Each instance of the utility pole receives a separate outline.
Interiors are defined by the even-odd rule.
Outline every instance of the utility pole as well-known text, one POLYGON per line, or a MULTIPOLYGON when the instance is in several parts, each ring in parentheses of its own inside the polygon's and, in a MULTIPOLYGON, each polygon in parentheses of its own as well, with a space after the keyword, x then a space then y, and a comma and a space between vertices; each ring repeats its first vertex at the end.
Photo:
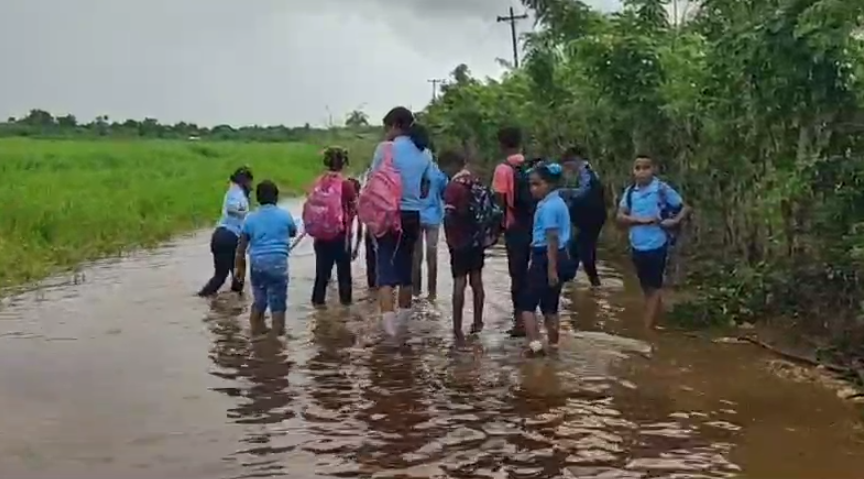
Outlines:
POLYGON ((521 20, 528 19, 528 14, 515 15, 514 9, 510 6, 509 11, 509 16, 497 16, 497 23, 506 22, 510 23, 513 54, 514 68, 519 68, 518 48, 518 44, 516 30, 516 21, 521 20))
POLYGON ((426 81, 432 84, 432 100, 433 102, 437 99, 438 85, 443 85, 445 81, 446 80, 440 79, 430 79, 426 81))

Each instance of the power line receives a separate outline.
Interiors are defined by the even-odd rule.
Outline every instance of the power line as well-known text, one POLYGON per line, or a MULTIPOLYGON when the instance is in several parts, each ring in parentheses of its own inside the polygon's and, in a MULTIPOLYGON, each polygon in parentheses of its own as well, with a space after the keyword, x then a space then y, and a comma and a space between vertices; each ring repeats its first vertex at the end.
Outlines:
POLYGON ((515 15, 513 7, 509 7, 509 16, 497 16, 497 23, 506 22, 510 23, 512 44, 513 54, 514 68, 519 68, 518 48, 518 44, 516 30, 516 22, 519 20, 524 20, 529 18, 527 14, 515 15))
POLYGON ((446 82, 445 81, 444 79, 430 79, 426 81, 432 84, 432 101, 435 101, 437 98, 438 89, 438 85, 442 85, 446 82))

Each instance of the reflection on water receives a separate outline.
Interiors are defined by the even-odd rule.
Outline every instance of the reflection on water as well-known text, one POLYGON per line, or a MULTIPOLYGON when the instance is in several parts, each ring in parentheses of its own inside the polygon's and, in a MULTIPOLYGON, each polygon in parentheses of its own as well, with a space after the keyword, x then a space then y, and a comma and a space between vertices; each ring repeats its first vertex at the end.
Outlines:
MULTIPOLYGON (((826 391, 774 378, 760 368, 761 352, 738 345, 720 345, 672 335, 661 336, 652 346, 637 339, 639 296, 613 267, 603 269, 606 287, 591 291, 582 281, 565 293, 562 350, 546 358, 524 359, 521 343, 504 336, 508 325, 506 266, 499 254, 490 257, 486 274, 488 313, 486 332, 462 345, 451 343, 448 301, 419 302, 408 344, 398 348, 381 341, 372 303, 362 298, 354 307, 315 311, 305 305, 314 271, 308 242, 293 260, 288 338, 250 341, 247 324, 248 301, 227 295, 208 303, 191 296, 208 266, 205 233, 150 255, 140 255, 91 268, 82 284, 62 285, 6 301, 0 313, 0 402, 10 414, 0 415, 0 469, 11 477, 134 477, 235 478, 244 477, 505 478, 782 477, 786 478, 859 477, 864 458, 852 411, 826 391)), ((449 291, 449 275, 442 271, 439 290, 449 291)))

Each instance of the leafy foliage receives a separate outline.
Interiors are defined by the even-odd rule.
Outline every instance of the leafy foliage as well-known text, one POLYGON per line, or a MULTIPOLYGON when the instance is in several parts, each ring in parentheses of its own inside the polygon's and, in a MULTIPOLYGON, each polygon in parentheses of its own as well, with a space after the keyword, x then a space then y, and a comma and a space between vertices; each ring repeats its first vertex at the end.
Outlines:
POLYGON ((614 192, 629 182, 632 159, 637 152, 646 152, 659 159, 664 177, 677 184, 697 212, 689 230, 688 255, 702 275, 691 278, 704 295, 679 311, 690 321, 709 322, 725 317, 748 321, 767 314, 806 318, 823 329, 843 332, 860 322, 864 297, 860 271, 864 258, 864 87, 864 43, 861 36, 864 2, 833 0, 703 0, 670 18, 668 0, 627 0, 620 12, 604 14, 574 0, 523 0, 533 10, 541 28, 526 37, 526 61, 521 69, 510 71, 501 81, 473 79, 462 64, 438 100, 428 106, 425 117, 441 145, 468 149, 478 162, 492 163, 496 157, 495 130, 506 123, 520 125, 530 134, 528 148, 538 155, 557 155, 565 143, 582 143, 614 192))
POLYGON ((209 128, 186 122, 179 122, 175 124, 166 124, 152 118, 138 120, 112 121, 107 115, 101 115, 89 123, 82 123, 73 115, 54 116, 49 112, 39 109, 34 109, 21 118, 10 118, 5 122, 0 122, 0 137, 76 138, 167 139, 266 142, 285 142, 308 141, 315 143, 336 133, 346 133, 358 135, 378 133, 376 129, 370 128, 368 115, 362 111, 356 110, 349 113, 346 119, 344 129, 337 128, 319 129, 307 124, 301 127, 287 127, 283 125, 263 126, 258 125, 238 127, 227 125, 219 125, 209 128))

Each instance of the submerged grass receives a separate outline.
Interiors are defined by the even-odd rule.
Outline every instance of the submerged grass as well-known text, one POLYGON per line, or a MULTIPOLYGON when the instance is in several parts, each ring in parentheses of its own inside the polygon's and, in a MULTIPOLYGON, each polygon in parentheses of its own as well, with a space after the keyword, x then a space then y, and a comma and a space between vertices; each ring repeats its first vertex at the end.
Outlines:
POLYGON ((0 254, 0 289, 40 279, 58 270, 69 268, 81 262, 118 253, 139 246, 153 246, 175 234, 213 223, 217 220, 229 175, 238 166, 247 165, 252 168, 257 180, 270 179, 279 184, 284 196, 301 191, 320 170, 319 146, 298 143, 206 143, 179 141, 109 141, 1 139, 0 144, 0 254))

